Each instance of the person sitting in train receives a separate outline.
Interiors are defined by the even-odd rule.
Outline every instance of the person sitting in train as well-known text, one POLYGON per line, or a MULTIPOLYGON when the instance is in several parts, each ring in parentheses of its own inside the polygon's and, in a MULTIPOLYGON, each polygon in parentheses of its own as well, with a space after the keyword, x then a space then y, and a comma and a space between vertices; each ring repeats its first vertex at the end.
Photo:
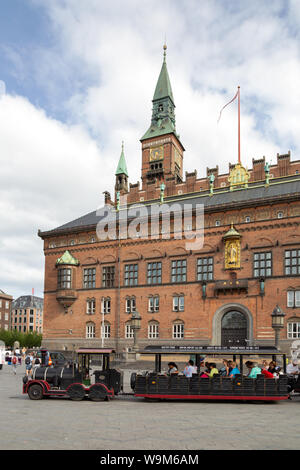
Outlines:
POLYGON ((210 369, 209 373, 209 377, 212 378, 215 374, 219 374, 219 372, 217 368, 216 369, 216 364, 214 363, 209 363, 209 369, 210 369))
POLYGON ((278 374, 281 370, 282 369, 278 366, 276 361, 272 361, 269 363, 268 372, 269 372, 273 374, 278 374))
POLYGON ((240 370, 239 370, 235 361, 228 361, 228 366, 230 369, 230 373, 229 371, 228 375, 230 378, 234 378, 236 376, 234 375, 240 374, 240 370))
POLYGON ((169 368, 167 374, 170 375, 174 375, 178 374, 178 368, 176 364, 177 363, 171 362, 169 362, 168 365, 169 368))
POLYGON ((268 364, 266 360, 263 360, 262 363, 261 369, 261 373, 267 378, 274 378, 275 374, 274 376, 272 372, 271 373, 269 369, 268 368, 268 364))
POLYGON ((189 360, 186 366, 183 371, 183 373, 187 378, 191 378, 192 376, 195 372, 194 362, 193 360, 189 360))
POLYGON ((297 377, 300 373, 298 362, 298 360, 297 358, 293 358, 291 362, 287 365, 287 375, 290 377, 297 377))
POLYGON ((251 361, 247 361, 245 364, 249 371, 249 373, 247 377, 252 378, 256 378, 258 374, 261 374, 261 370, 255 363, 251 361))
POLYGON ((223 367, 219 369, 219 374, 222 376, 227 376, 228 374, 228 361, 227 359, 223 359, 223 367))

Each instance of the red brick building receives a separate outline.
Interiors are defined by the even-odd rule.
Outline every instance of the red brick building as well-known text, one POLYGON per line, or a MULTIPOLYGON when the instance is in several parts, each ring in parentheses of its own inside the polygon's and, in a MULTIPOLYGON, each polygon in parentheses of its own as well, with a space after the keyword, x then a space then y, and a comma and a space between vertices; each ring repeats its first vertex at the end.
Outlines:
MULTIPOLYGON (((105 192, 105 206, 112 216, 128 215, 128 225, 135 220, 130 215, 131 206, 138 203, 149 212, 153 204, 181 208, 188 203, 191 216, 190 230, 195 231, 196 209, 201 204, 204 208, 204 245, 198 249, 187 249, 186 238, 179 239, 172 212, 170 238, 166 237, 161 220, 156 237, 122 237, 117 230, 115 239, 100 240, 97 235, 97 225, 103 216, 96 211, 48 232, 38 232, 44 241, 45 267, 44 320, 44 344, 51 347, 72 349, 72 345, 101 345, 102 337, 105 345, 114 346, 120 352, 133 344, 133 333, 130 322, 132 313, 137 309, 142 318, 139 334, 139 345, 151 344, 250 345, 275 344, 270 314, 278 304, 285 314, 280 344, 281 348, 288 351, 292 341, 300 336, 300 161, 292 161, 290 152, 277 156, 277 163, 269 166, 265 159, 253 160, 252 168, 248 170, 241 165, 229 164, 228 174, 219 174, 218 168, 206 168, 206 175, 198 178, 196 171, 183 175, 182 167, 184 148, 176 131, 174 101, 164 53, 164 59, 154 95, 151 125, 142 138, 141 183, 130 184, 123 147, 116 173, 114 198, 105 192), (122 201, 127 197, 127 205, 122 201)), ((143 220, 147 220, 147 227, 151 227, 151 218, 148 214, 143 220)))
POLYGON ((13 297, 5 293, 4 291, 0 290, 0 329, 8 330, 10 329, 11 313, 11 309, 13 298, 13 297))

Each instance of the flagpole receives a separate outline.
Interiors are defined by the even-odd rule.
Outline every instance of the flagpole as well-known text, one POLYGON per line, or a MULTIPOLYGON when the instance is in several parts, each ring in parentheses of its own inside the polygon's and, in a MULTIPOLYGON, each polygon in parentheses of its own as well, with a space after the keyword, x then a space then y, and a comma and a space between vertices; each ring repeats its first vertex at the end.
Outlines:
POLYGON ((238 162, 241 163, 240 146, 240 86, 238 86, 238 162))

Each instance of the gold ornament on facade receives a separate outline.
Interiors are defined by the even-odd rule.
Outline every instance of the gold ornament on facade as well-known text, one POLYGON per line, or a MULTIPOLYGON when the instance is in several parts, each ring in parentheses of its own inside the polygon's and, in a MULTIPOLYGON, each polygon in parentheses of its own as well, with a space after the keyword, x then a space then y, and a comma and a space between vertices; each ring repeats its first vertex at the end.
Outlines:
POLYGON ((225 269, 233 269, 240 268, 241 264, 241 246, 240 241, 241 235, 237 232, 232 223, 229 231, 224 235, 223 240, 225 244, 225 269))
POLYGON ((241 163, 237 163, 233 169, 231 171, 228 180, 230 184, 230 189, 231 191, 236 188, 242 187, 247 188, 248 186, 248 181, 250 177, 250 175, 247 169, 242 166, 241 163))

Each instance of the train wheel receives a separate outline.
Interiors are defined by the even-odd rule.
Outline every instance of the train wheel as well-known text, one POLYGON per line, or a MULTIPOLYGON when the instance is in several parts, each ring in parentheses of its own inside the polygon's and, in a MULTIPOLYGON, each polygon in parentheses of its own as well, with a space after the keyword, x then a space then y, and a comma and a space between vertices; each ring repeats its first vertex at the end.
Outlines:
POLYGON ((41 386, 37 384, 33 384, 35 385, 31 385, 28 390, 28 395, 31 400, 39 400, 43 398, 43 390, 41 386))
POLYGON ((83 386, 79 384, 74 384, 69 387, 67 393, 71 400, 76 401, 82 401, 85 396, 85 390, 83 386))
POLYGON ((93 401, 102 401, 106 399, 107 395, 106 390, 101 385, 97 385, 97 384, 90 388, 89 394, 89 398, 93 401))

